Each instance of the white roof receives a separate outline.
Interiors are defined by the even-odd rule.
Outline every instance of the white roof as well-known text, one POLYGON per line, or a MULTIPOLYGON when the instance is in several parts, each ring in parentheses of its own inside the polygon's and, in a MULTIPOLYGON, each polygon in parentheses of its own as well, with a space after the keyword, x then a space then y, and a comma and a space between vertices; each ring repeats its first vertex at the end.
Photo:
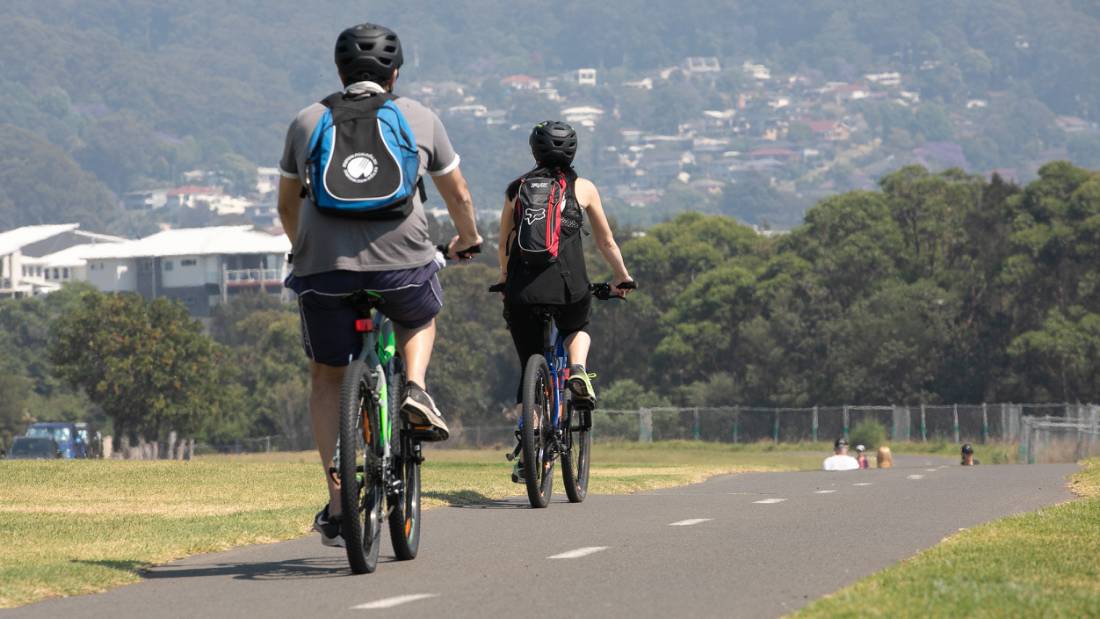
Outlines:
POLYGON ((285 235, 277 236, 254 230, 252 225, 166 230, 138 240, 121 243, 102 244, 91 247, 83 257, 87 259, 97 259, 227 254, 279 254, 288 252, 292 246, 285 235))
POLYGON ((26 258, 23 262, 33 265, 41 265, 48 268, 53 267, 76 267, 84 265, 88 256, 104 248, 105 243, 89 243, 70 247, 60 251, 37 258, 26 258))
POLYGON ((0 233, 0 255, 5 255, 13 253, 21 248, 50 238, 57 235, 74 230, 79 227, 79 224, 59 224, 57 225, 42 225, 26 226, 0 233))

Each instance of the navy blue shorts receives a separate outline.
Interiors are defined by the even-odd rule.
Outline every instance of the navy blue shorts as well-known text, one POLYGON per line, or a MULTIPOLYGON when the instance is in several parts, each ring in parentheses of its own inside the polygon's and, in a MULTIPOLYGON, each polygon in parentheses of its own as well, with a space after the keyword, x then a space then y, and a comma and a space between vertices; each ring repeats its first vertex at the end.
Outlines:
POLYGON ((379 310, 396 324, 407 329, 415 329, 428 324, 442 309, 443 294, 437 275, 440 266, 433 263, 416 269, 373 272, 333 271, 301 277, 289 276, 285 285, 298 294, 303 346, 306 354, 313 361, 331 366, 345 366, 362 352, 362 338, 353 328, 358 315, 345 299, 350 293, 361 290, 378 292, 384 298, 379 310))

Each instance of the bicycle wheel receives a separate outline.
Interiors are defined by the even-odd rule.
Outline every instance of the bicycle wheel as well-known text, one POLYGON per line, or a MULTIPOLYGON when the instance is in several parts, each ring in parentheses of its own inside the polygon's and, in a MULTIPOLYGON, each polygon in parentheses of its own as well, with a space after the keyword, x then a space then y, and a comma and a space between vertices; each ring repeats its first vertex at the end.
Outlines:
POLYGON ((576 408, 569 402, 565 437, 565 451, 562 461, 562 472, 564 489, 571 503, 581 503, 586 497, 589 478, 591 445, 591 411, 583 408, 576 408))
POLYGON ((523 382, 522 447, 524 475, 529 501, 532 507, 543 508, 548 505, 552 493, 553 475, 553 464, 549 447, 553 429, 551 425, 551 408, 553 404, 553 388, 549 368, 544 358, 540 355, 532 355, 526 365, 523 382))
POLYGON ((357 574, 374 572, 379 552, 383 493, 380 465, 381 441, 377 410, 370 396, 370 373, 363 360, 355 360, 347 368, 341 390, 340 406, 339 457, 342 515, 341 529, 351 570, 357 574))
POLYGON ((394 433, 393 457, 394 479, 401 481, 400 490, 388 497, 391 510, 388 521, 391 540, 397 560, 411 560, 417 556, 420 537, 420 469, 421 457, 419 441, 413 440, 411 429, 400 419, 398 411, 401 403, 405 376, 401 367, 400 359, 395 359, 389 377, 390 410, 394 425, 399 431, 394 433))

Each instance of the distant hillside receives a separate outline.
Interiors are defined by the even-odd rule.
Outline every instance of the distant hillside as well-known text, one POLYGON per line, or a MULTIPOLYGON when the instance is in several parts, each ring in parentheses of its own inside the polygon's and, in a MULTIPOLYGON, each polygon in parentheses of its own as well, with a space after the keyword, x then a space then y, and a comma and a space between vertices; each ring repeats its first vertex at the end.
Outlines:
MULTIPOLYGON (((547 74, 587 66, 622 75, 678 64, 685 56, 717 56, 732 65, 751 58, 787 71, 817 71, 847 79, 887 68, 920 71, 921 89, 927 99, 957 102, 992 91, 1039 100, 1054 113, 1100 120, 1100 10, 1088 0, 887 0, 878 3, 724 0, 691 0, 647 6, 644 11, 623 0, 593 3, 570 0, 553 4, 496 0, 456 0, 444 3, 415 0, 376 2, 370 11, 349 11, 346 3, 327 1, 311 4, 306 16, 301 3, 284 0, 166 3, 149 0, 7 0, 0 31, 0 122, 27 129, 51 142, 116 193, 177 179, 181 172, 201 165, 212 166, 232 154, 269 166, 277 159, 285 126, 296 109, 338 86, 331 65, 331 41, 342 27, 368 18, 397 28, 409 51, 405 79, 450 79, 476 87, 510 73, 547 74)), ((476 147, 476 133, 460 133, 466 151, 476 147)))

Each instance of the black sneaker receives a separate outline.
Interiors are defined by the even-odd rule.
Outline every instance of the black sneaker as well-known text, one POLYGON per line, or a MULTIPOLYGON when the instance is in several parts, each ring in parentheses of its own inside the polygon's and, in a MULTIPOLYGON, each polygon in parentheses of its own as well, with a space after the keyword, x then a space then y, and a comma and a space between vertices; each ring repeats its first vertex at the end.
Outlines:
POLYGON ((448 427, 430 395, 421 387, 415 383, 409 382, 406 388, 406 394, 401 408, 401 412, 407 420, 421 436, 421 440, 430 441, 441 441, 449 439, 449 431, 448 427))
POLYGON ((313 525, 313 530, 319 532, 322 537, 322 545, 330 547, 345 547, 345 541, 341 534, 340 519, 331 517, 327 503, 323 510, 317 513, 313 525))

